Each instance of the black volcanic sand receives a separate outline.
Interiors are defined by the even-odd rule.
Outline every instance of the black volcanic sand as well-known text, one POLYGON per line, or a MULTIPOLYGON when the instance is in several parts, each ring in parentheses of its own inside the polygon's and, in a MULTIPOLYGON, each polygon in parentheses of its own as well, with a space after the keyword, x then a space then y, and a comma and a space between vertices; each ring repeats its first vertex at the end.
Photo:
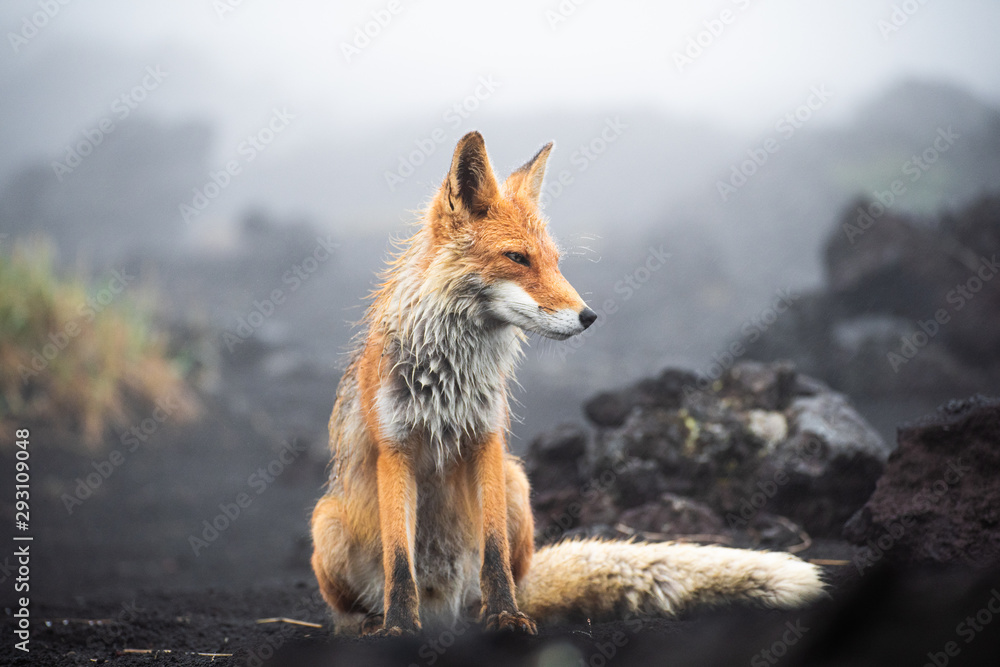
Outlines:
MULTIPOLYGON (((471 624, 409 640, 334 639, 309 568, 308 515, 327 474, 321 434, 284 445, 281 435, 255 430, 247 421, 210 406, 210 416, 198 424, 182 427, 166 422, 132 453, 117 438, 110 447, 123 451, 124 461, 69 513, 65 497, 108 459, 108 451, 90 456, 66 448, 72 438, 36 427, 31 434, 31 653, 14 649, 13 547, 0 556, 4 614, 0 664, 7 665, 463 665, 522 664, 547 665, 666 664, 679 665, 889 665, 902 664, 997 665, 1000 648, 1000 573, 961 569, 905 570, 887 560, 858 578, 854 563, 827 567, 832 598, 804 611, 778 612, 742 608, 694 612, 678 620, 638 619, 588 626, 544 628, 538 638, 483 635, 471 624), (237 506, 242 493, 245 506, 214 538, 204 525, 237 506), (320 627, 260 620, 286 618, 324 626, 320 627), (192 546, 192 536, 206 541, 192 546)), ((819 541, 802 556, 851 561, 854 549, 841 541, 819 541)), ((12 545, 13 507, 6 499, 2 507, 5 544, 12 545)), ((0 470, 13 471, 13 451, 0 453, 0 470)), ((12 498, 12 472, 3 474, 3 498, 12 498)))

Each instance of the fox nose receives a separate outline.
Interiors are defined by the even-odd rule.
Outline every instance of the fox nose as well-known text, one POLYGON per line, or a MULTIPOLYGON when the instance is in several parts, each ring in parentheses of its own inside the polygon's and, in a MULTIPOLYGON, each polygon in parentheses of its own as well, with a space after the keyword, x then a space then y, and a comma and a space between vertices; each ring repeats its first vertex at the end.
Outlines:
POLYGON ((585 307, 583 311, 580 312, 579 317, 582 326, 586 329, 596 321, 598 317, 597 313, 589 307, 585 307))

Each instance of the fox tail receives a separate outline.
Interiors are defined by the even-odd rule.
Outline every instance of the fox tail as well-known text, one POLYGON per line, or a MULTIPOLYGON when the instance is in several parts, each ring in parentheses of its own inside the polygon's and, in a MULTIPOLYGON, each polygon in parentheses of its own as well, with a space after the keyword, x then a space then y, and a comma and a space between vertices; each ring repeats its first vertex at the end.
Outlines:
POLYGON ((645 543, 586 539, 566 541, 540 549, 534 556, 529 571, 518 584, 517 597, 520 610, 541 622, 618 621, 629 615, 670 617, 695 606, 748 602, 772 608, 793 608, 802 606, 824 595, 820 568, 786 553, 673 543, 645 543))

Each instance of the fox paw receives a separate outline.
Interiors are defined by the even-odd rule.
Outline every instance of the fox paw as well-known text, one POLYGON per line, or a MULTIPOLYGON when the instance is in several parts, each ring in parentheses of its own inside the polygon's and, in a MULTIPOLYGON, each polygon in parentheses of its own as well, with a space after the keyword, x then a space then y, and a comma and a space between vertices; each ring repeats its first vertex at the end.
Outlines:
POLYGON ((396 623, 388 624, 384 624, 384 615, 374 615, 365 619, 367 623, 370 617, 372 630, 371 629, 370 636, 381 637, 394 637, 415 636, 421 631, 421 625, 419 621, 415 619, 412 622, 402 625, 396 623))
POLYGON ((484 629, 488 631, 512 632, 533 635, 537 634, 537 630, 535 622, 528 616, 520 612, 514 612, 503 611, 493 614, 488 614, 485 618, 483 625, 484 629))
POLYGON ((381 630, 384 625, 384 614, 367 614, 363 620, 360 627, 360 634, 363 636, 372 635, 381 630))
POLYGON ((408 629, 397 626, 393 626, 391 627, 384 627, 371 633, 370 636, 377 637, 402 637, 415 636, 418 634, 418 630, 414 628, 408 628, 408 629))

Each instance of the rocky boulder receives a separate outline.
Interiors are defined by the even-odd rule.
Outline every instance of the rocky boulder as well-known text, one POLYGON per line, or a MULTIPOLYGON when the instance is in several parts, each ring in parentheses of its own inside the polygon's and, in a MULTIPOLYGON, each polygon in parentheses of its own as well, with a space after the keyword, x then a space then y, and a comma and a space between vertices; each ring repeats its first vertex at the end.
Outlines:
POLYGON ((882 560, 911 564, 958 563, 979 567, 997 567, 1000 563, 1000 399, 978 396, 962 401, 951 401, 935 413, 899 429, 898 447, 889 458, 887 467, 872 496, 845 527, 844 536, 859 547, 855 564, 862 571, 882 560))
POLYGON ((537 438, 525 458, 534 484, 537 527, 541 541, 550 541, 568 533, 636 535, 652 540, 695 534, 711 535, 739 543, 761 543, 765 535, 807 533, 817 536, 838 536, 843 524, 868 498, 890 452, 883 441, 839 393, 785 365, 740 362, 714 379, 671 368, 622 390, 597 395, 584 406, 592 427, 566 426, 537 438))
POLYGON ((963 210, 928 221, 885 211, 880 205, 862 200, 850 205, 828 239, 824 250, 826 285, 822 290, 801 296, 769 330, 747 346, 747 357, 761 360, 792 359, 800 369, 853 396, 885 396, 909 394, 932 396, 967 395, 994 385, 1000 376, 1000 329, 984 325, 1000 318, 1000 197, 984 197, 963 210))

